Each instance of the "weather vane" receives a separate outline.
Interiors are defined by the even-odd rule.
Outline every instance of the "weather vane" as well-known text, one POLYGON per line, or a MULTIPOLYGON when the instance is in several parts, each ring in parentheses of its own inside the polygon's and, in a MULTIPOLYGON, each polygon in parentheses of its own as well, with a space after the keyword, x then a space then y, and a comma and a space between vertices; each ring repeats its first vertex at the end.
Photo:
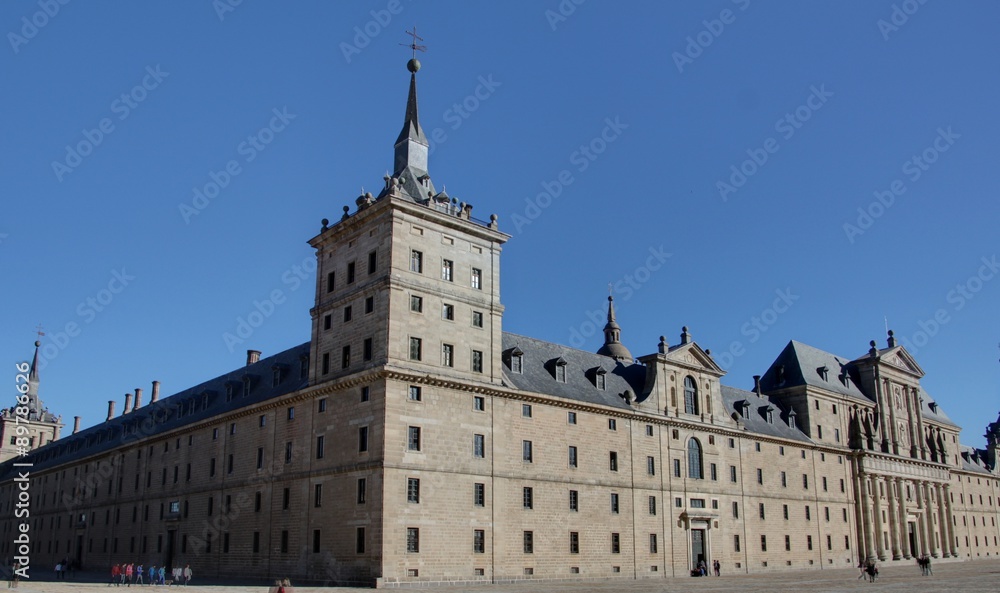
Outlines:
POLYGON ((39 337, 43 337, 45 334, 43 330, 43 328, 41 324, 39 324, 36 328, 36 332, 38 336, 39 337))
POLYGON ((400 43, 399 45, 410 47, 412 51, 412 58, 415 59, 416 55, 416 51, 426 52, 427 48, 426 46, 417 44, 417 41, 423 41, 423 38, 417 35, 415 24, 412 31, 405 31, 405 33, 413 38, 411 43, 400 43))

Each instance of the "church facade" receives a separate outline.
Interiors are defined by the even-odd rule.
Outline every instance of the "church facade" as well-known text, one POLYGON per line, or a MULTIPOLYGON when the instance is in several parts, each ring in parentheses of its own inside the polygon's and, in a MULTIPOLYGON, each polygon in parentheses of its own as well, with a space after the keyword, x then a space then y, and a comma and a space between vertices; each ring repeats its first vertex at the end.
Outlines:
POLYGON ((722 384, 724 372, 684 327, 675 343, 663 338, 646 354, 634 356, 624 344, 610 297, 604 345, 595 354, 503 331, 499 257, 508 235, 435 187, 428 172, 428 143, 418 119, 416 83, 419 62, 413 60, 403 129, 395 142, 394 167, 379 195, 365 194, 310 240, 318 259, 310 341, 267 358, 249 350, 246 366, 161 399, 158 382, 144 405, 141 388, 128 395, 120 415, 111 401, 106 421, 43 444, 0 466, 0 555, 12 560, 22 552, 14 541, 23 520, 30 526, 30 564, 42 571, 64 558, 96 570, 121 562, 192 567, 195 574, 394 587, 428 582, 483 583, 527 580, 686 578, 699 565, 718 561, 724 574, 853 567, 863 560, 912 563, 915 557, 966 560, 1000 555, 1000 421, 989 424, 983 449, 960 445, 960 430, 919 383, 924 371, 893 336, 854 357, 841 357, 792 340, 748 391, 722 384), (14 517, 22 486, 14 462, 30 464, 30 517, 14 517))

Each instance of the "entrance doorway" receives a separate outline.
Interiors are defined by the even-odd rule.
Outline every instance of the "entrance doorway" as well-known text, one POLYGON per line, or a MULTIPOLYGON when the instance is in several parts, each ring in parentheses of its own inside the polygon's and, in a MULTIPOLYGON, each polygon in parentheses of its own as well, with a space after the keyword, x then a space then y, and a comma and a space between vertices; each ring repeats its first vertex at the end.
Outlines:
POLYGON ((703 561, 707 563, 707 559, 705 545, 705 529, 691 529, 691 556, 693 564, 692 569, 697 569, 703 561))
POLYGON ((914 522, 907 522, 908 530, 909 557, 917 557, 916 531, 914 522))
POLYGON ((174 557, 174 547, 176 536, 176 530, 168 530, 167 535, 166 551, 164 565, 168 570, 174 567, 173 563, 174 557))

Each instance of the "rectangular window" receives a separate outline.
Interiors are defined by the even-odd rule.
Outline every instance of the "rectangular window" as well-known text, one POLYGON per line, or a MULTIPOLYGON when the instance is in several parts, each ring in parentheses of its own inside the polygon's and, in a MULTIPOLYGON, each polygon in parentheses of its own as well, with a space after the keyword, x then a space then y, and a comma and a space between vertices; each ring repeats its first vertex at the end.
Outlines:
POLYGON ((526 554, 533 554, 533 531, 523 531, 523 552, 526 554))
POLYGON ((476 268, 472 268, 471 281, 471 286, 473 289, 482 290, 482 270, 476 268))
POLYGON ((485 483, 474 483, 474 506, 481 507, 485 506, 485 483))
POLYGON ((374 274, 377 269, 377 251, 373 251, 368 254, 368 274, 374 274))
POLYGON ((324 352, 322 358, 322 364, 321 366, 322 370, 322 374, 328 374, 330 369, 330 357, 329 352, 324 352))
POLYGON ((787 503, 782 505, 783 518, 784 520, 788 520, 789 518, 788 507, 787 503))
POLYGON ((472 371, 476 373, 483 373, 483 351, 473 350, 472 353, 472 371))
POLYGON ((344 307, 343 312, 343 322, 350 322, 352 319, 352 306, 349 305, 344 307))
POLYGON ((232 474, 234 470, 234 454, 229 454, 227 461, 227 474, 232 474))
POLYGON ((761 520, 765 520, 765 507, 764 503, 759 503, 759 517, 761 520))
POLYGON ((809 505, 805 506, 805 517, 807 521, 811 521, 811 509, 809 505))
POLYGON ((529 404, 522 404, 522 417, 531 418, 532 416, 532 406, 529 404))
POLYGON ((365 544, 366 540, 365 535, 365 527, 357 527, 356 530, 356 553, 361 554, 365 553, 365 544))
POLYGON ((654 430, 652 425, 646 425, 645 429, 646 433, 646 436, 650 436, 650 437, 654 435, 654 430))
POLYGON ((346 345, 342 347, 342 369, 346 369, 350 367, 351 351, 350 345, 346 345))
POLYGON ((658 547, 657 534, 649 534, 649 548, 650 553, 658 553, 658 547))
POLYGON ((286 442, 285 451, 285 463, 291 463, 293 454, 293 446, 292 442, 286 442))
POLYGON ((739 552, 741 551, 740 540, 740 536, 738 535, 734 535, 734 550, 735 552, 739 552))
POLYGON ((568 424, 573 425, 577 424, 577 416, 576 412, 568 412, 568 414, 567 418, 568 424))
POLYGON ((412 503, 420 503, 420 480, 415 478, 408 478, 407 483, 407 502, 412 503))
POLYGON ((569 510, 575 512, 579 511, 578 500, 578 490, 569 490, 569 510))
POLYGON ((314 507, 319 509, 322 505, 322 484, 314 484, 314 507))
POLYGON ((449 344, 442 344, 442 365, 448 367, 454 367, 454 346, 449 344))
MULTIPOLYGON (((288 510, 290 507, 290 489, 284 487, 282 497, 282 510, 288 510)), ((228 508, 227 511, 228 513, 228 508)))
POLYGON ((264 455, 264 450, 261 446, 257 450, 256 469, 263 469, 264 455))
POLYGON ((480 434, 474 434, 474 442, 473 446, 475 458, 485 458, 485 439, 484 435, 480 434))
POLYGON ((411 385, 408 390, 408 399, 411 401, 421 401, 422 397, 421 386, 411 385))
POLYGON ((442 280, 449 281, 449 282, 453 281, 454 262, 450 260, 444 259, 442 262, 442 272, 441 276, 442 280))
POLYGON ((373 357, 373 339, 369 337, 364 339, 363 344, 363 361, 371 361, 373 357))
POLYGON ((356 266, 355 262, 349 262, 347 266, 347 283, 350 284, 355 281, 355 270, 356 266))
POLYGON ((316 445, 316 458, 321 460, 324 456, 325 452, 325 436, 321 435, 317 436, 316 445))
POLYGON ((328 314, 324 316, 324 330, 330 330, 332 327, 332 315, 328 314))
POLYGON ((739 517, 739 504, 737 501, 733 501, 735 502, 732 502, 732 514, 734 519, 738 519, 739 517))
POLYGON ((365 302, 365 314, 373 313, 374 309, 374 297, 366 297, 365 302))
POLYGON ((734 483, 738 482, 737 481, 737 470, 736 466, 732 465, 730 467, 730 481, 734 483))
POLYGON ((609 453, 609 467, 610 471, 617 472, 618 470, 618 459, 617 452, 613 451, 609 453))
POLYGON ((411 451, 421 451, 421 429, 418 427, 410 426, 408 430, 408 449, 411 451))
POLYGON ((532 442, 528 440, 524 440, 522 443, 522 460, 529 463, 533 461, 532 446, 532 442))
POLYGON ((474 396, 473 401, 473 407, 474 411, 485 411, 485 398, 482 396, 474 396))
POLYGON ((523 508, 528 509, 533 509, 533 488, 529 487, 523 487, 523 493, 522 500, 523 508))
POLYGON ((715 463, 711 463, 710 466, 710 476, 711 480, 716 481, 717 481, 717 467, 715 463))
POLYGON ((785 544, 785 548, 786 552, 791 550, 790 538, 789 534, 784 536, 785 544))
POLYGON ((408 553, 419 553, 419 528, 407 528, 406 549, 408 553))
POLYGON ((766 535, 761 535, 761 550, 765 552, 767 551, 767 548, 766 535))
POLYGON ((422 252, 415 250, 411 250, 410 263, 410 271, 418 273, 422 273, 423 265, 423 261, 422 252))
POLYGON ((619 514, 619 495, 616 493, 611 493, 611 514, 619 514))
MULTIPOLYGON (((787 479, 786 472, 782 471, 780 474, 781 483, 782 487, 787 487, 787 479)), ((760 471, 759 469, 758 472, 760 471)))
POLYGON ((653 476, 651 475, 655 475, 655 458, 651 456, 647 456, 647 474, 653 476))
POLYGON ((648 509, 650 515, 657 515, 657 500, 655 496, 648 496, 648 509))
POLYGON ((366 500, 366 478, 359 478, 357 481, 357 504, 365 504, 366 500))
MULTIPOLYGON (((370 400, 370 386, 362 386, 360 393, 360 402, 366 402, 370 400)), ((322 406, 321 412, 326 411, 325 398, 321 400, 322 406)))
POLYGON ((476 311, 472 311, 472 327, 483 328, 483 316, 482 312, 476 311))
POLYGON ((422 340, 419 338, 411 337, 410 339, 409 356, 411 360, 420 361, 422 358, 422 340))
POLYGON ((568 451, 568 462, 570 467, 578 467, 578 451, 576 446, 569 446, 568 451))
POLYGON ((569 550, 571 554, 579 554, 579 532, 570 532, 570 548, 569 550))
POLYGON ((473 545, 473 552, 479 554, 485 553, 485 530, 474 530, 473 545))
POLYGON ((335 284, 335 272, 328 272, 327 277, 327 281, 326 292, 329 293, 333 292, 335 284))
POLYGON ((609 419, 608 422, 608 426, 609 430, 613 431, 617 431, 616 419, 609 419))
POLYGON ((611 533, 611 553, 616 554, 620 553, 620 533, 611 533))
POLYGON ((679 459, 673 459, 673 471, 674 477, 681 478, 681 464, 679 459))
POLYGON ((828 487, 827 478, 828 477, 824 476, 822 478, 822 487, 823 491, 828 491, 828 487))
POLYGON ((422 305, 423 299, 419 296, 410 296, 410 307, 411 311, 419 313, 423 312, 422 311, 422 305))
POLYGON ((368 451, 368 436, 369 426, 364 426, 358 428, 358 449, 359 453, 366 452, 368 451))
POLYGON ((803 483, 803 487, 804 489, 808 489, 809 485, 808 484, 808 475, 804 473, 802 479, 803 483))
POLYGON ((442 318, 445 320, 454 321, 454 305, 446 303, 442 305, 442 318))
POLYGON ((313 529, 313 546, 312 553, 319 553, 321 546, 321 531, 317 529, 313 529))
POLYGON ((262 508, 262 494, 259 490, 255 493, 254 504, 254 512, 260 512, 262 508))

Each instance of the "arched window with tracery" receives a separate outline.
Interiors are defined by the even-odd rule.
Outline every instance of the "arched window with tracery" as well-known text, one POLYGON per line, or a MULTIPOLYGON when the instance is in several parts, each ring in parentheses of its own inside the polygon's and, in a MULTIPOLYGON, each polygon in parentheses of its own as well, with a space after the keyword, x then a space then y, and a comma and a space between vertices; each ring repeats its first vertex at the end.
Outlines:
POLYGON ((688 474, 690 479, 703 479, 703 462, 702 447, 697 439, 691 438, 688 443, 688 474))
POLYGON ((697 392, 697 386, 695 380, 690 376, 686 376, 684 382, 684 399, 685 413, 690 414, 698 414, 699 410, 697 392))

